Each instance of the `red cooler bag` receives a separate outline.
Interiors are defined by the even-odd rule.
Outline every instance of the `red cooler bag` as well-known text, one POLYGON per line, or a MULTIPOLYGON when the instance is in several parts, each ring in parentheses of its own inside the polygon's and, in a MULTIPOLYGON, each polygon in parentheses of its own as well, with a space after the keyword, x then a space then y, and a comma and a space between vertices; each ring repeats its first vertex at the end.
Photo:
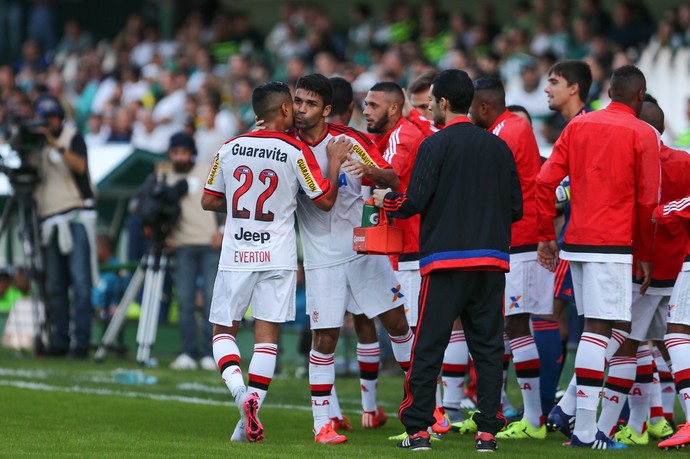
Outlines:
POLYGON ((392 222, 387 219, 386 212, 381 209, 379 219, 378 225, 366 227, 355 227, 353 230, 353 249, 359 254, 384 255, 401 253, 403 248, 403 229, 392 226, 392 222))

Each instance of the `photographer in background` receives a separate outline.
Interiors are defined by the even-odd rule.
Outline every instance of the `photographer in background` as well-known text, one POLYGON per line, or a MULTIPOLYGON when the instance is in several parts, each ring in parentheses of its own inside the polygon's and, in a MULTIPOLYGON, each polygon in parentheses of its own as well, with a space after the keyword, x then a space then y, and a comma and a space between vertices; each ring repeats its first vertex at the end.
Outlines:
MULTIPOLYGON (((160 191, 157 205, 170 208, 168 213, 179 213, 170 229, 169 234, 164 234, 166 246, 173 255, 175 269, 173 275, 179 307, 179 325, 181 353, 171 364, 171 369, 182 370, 192 370, 197 368, 196 358, 200 358, 201 368, 214 371, 216 367, 212 354, 212 328, 208 319, 213 286, 219 260, 222 237, 215 214, 202 210, 200 203, 203 189, 210 165, 196 162, 196 150, 194 138, 185 132, 177 132, 170 138, 168 156, 172 166, 172 171, 147 180, 165 184, 167 189, 160 191), (202 317, 197 317, 196 295, 199 280, 203 297, 202 317), (174 198, 176 203, 164 202, 174 198), (172 210, 174 204, 178 205, 172 210)), ((140 193, 142 204, 147 199, 140 193)), ((168 218, 167 214, 162 218, 168 218)))
POLYGON ((71 124, 66 123, 63 109, 55 97, 45 94, 38 97, 34 104, 36 118, 43 126, 34 128, 34 132, 41 136, 31 158, 41 178, 34 192, 38 216, 41 222, 40 231, 45 253, 45 281, 47 307, 51 321, 49 355, 64 356, 71 352, 74 358, 87 359, 90 341, 92 309, 91 298, 92 285, 97 277, 97 266, 95 258, 95 231, 96 215, 87 159, 87 149, 84 139, 71 124), (73 321, 73 343, 70 343, 70 316, 73 321), (74 310, 70 315, 70 294, 74 310))

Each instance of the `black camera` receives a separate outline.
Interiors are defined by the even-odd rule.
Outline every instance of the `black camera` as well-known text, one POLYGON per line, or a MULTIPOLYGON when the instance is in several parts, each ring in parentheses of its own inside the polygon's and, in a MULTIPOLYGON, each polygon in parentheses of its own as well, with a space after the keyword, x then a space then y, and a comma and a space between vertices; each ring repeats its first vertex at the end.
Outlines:
POLYGON ((138 203, 136 213, 138 213, 142 219, 144 226, 149 228, 152 232, 152 237, 157 238, 162 238, 166 236, 172 227, 178 220, 181 212, 180 205, 180 199, 188 192, 188 185, 186 180, 181 180, 172 186, 165 183, 165 178, 159 180, 154 176, 153 180, 147 181, 137 193, 138 203))
POLYGON ((16 151, 21 155, 28 154, 41 148, 45 141, 45 136, 39 129, 47 127, 47 121, 41 118, 37 119, 26 119, 20 118, 15 120, 10 137, 9 142, 12 149, 16 151))

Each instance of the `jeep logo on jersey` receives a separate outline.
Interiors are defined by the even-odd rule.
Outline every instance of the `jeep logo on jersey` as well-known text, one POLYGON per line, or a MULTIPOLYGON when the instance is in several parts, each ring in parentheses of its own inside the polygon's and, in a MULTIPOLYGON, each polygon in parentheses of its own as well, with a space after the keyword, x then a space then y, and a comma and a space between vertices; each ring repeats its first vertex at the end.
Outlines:
POLYGON ((271 239, 270 233, 266 232, 257 232, 247 231, 242 227, 240 227, 238 233, 234 235, 235 239, 239 241, 239 240, 259 242, 263 244, 271 239))
POLYGON ((215 156, 211 170, 207 182, 208 185, 212 185, 214 182, 219 166, 219 152, 217 152, 215 156))
POLYGON ((304 178, 307 185, 311 191, 317 191, 317 187, 309 169, 306 164, 306 161, 301 158, 297 160, 298 167, 304 178))

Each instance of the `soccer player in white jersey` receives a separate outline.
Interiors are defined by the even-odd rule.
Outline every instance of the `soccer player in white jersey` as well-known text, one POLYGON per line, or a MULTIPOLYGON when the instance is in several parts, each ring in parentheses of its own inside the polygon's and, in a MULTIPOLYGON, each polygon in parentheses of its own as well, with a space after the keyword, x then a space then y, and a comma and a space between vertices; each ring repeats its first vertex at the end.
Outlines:
POLYGON ((330 81, 322 75, 312 73, 297 80, 294 98, 295 125, 298 138, 310 146, 323 172, 335 162, 343 163, 338 182, 339 190, 335 205, 329 213, 318 212, 312 203, 302 195, 298 198, 298 221, 303 245, 307 295, 307 308, 313 333, 312 349, 310 353, 309 374, 316 443, 342 443, 348 439, 333 430, 328 415, 329 398, 335 377, 334 353, 344 315, 351 297, 361 311, 369 317, 378 317, 391 338, 394 355, 403 370, 408 370, 413 335, 406 320, 403 307, 405 299, 387 257, 359 255, 352 250, 352 228, 360 225, 364 200, 361 193, 362 181, 367 180, 379 186, 398 188, 399 178, 381 156, 372 141, 362 134, 346 126, 326 123, 325 119, 329 115, 333 91, 330 81), (326 157, 325 146, 334 137, 345 137, 352 141, 352 152, 337 160, 326 157))
MULTIPOLYGON (((227 141, 217 153, 206 183, 201 205, 206 210, 227 212, 220 262, 214 288, 209 320, 214 324, 213 353, 222 377, 233 396, 241 417, 230 440, 255 442, 263 440, 263 428, 258 417, 258 411, 265 397, 275 369, 279 327, 280 323, 294 320, 297 260, 294 221, 297 194, 301 190, 317 212, 324 213, 333 206, 337 193, 338 165, 324 169, 329 180, 325 180, 312 152, 302 143, 283 133, 293 125, 293 106, 289 89, 284 83, 270 82, 256 88, 252 96, 253 109, 265 122, 267 130, 241 135, 227 141), (254 351, 249 367, 248 385, 245 386, 240 365, 240 353, 235 340, 240 322, 251 302, 255 323, 254 334, 255 342, 254 351)), ((347 142, 329 142, 326 155, 340 156, 350 148, 347 142)))

